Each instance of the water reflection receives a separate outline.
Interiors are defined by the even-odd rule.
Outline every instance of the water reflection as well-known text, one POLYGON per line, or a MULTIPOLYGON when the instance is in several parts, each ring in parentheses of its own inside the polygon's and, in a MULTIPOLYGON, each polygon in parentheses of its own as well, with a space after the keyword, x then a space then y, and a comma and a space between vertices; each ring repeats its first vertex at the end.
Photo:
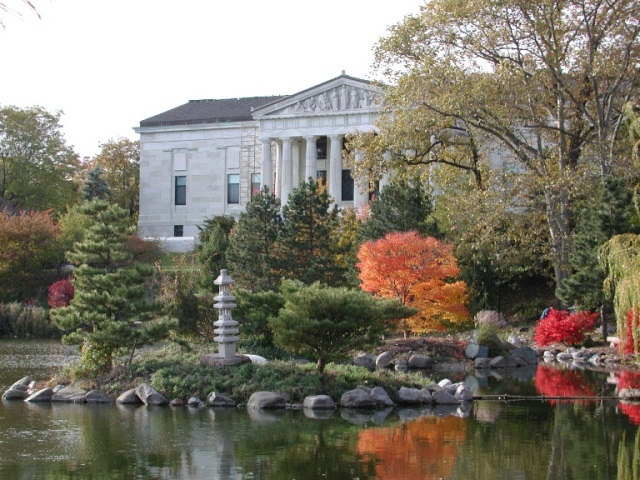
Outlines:
MULTIPOLYGON (((640 416, 614 401, 566 402, 519 402, 477 401, 462 406, 401 408, 374 411, 344 410, 315 412, 303 411, 260 411, 241 409, 185 408, 150 408, 143 406, 37 404, 10 402, 0 404, 0 478, 91 479, 231 479, 235 480, 352 479, 412 480, 416 479, 479 480, 597 479, 638 480, 640 469, 640 416)), ((480 394, 547 395, 560 393, 560 385, 569 385, 562 391, 573 395, 608 392, 607 375, 578 371, 553 371, 533 368, 516 372, 504 371, 497 375, 485 371, 467 377, 480 394)), ((637 377, 617 375, 618 388, 627 385, 637 389, 637 377)), ((9 384, 16 380, 16 371, 7 374, 9 384)))
MULTIPOLYGON (((637 373, 626 371, 615 374, 615 383, 617 383, 617 391, 619 392, 624 389, 635 389, 640 390, 640 373, 637 373)), ((633 424, 640 425, 640 401, 621 401, 618 408, 628 417, 633 424)), ((638 471, 640 477, 640 465, 638 471)))
POLYGON ((367 473, 375 478, 388 479, 417 479, 434 480, 451 477, 458 455, 459 446, 463 444, 466 438, 467 421, 453 416, 441 417, 428 416, 393 427, 372 428, 358 433, 357 450, 363 461, 367 466, 367 473))
MULTIPOLYGON (((585 371, 563 368, 542 364, 538 366, 535 377, 535 386, 539 394, 551 397, 566 397, 570 398, 589 397, 593 398, 599 393, 593 384, 588 379, 585 371)), ((562 400, 553 399, 549 401, 553 405, 562 400)), ((587 402, 590 400, 577 400, 581 402, 587 402)))

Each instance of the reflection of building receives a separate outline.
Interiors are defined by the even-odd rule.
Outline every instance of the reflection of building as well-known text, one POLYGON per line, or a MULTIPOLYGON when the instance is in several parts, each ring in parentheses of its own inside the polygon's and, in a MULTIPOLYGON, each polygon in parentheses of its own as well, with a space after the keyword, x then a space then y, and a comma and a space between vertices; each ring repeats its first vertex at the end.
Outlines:
POLYGON ((135 130, 141 136, 139 233, 146 237, 193 237, 197 235, 197 227, 206 218, 216 215, 238 215, 251 197, 262 186, 268 186, 285 202, 291 190, 308 177, 322 178, 338 206, 361 205, 367 202, 368 194, 355 183, 343 163, 342 152, 346 135, 356 130, 371 131, 378 112, 377 101, 380 91, 367 81, 348 76, 343 72, 340 76, 289 96, 254 97, 218 100, 195 100, 144 120, 135 130))

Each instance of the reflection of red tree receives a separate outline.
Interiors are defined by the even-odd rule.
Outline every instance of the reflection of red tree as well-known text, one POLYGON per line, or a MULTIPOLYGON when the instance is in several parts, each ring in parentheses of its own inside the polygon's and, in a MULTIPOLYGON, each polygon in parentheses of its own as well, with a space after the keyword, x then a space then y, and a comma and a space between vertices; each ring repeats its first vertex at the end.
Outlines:
MULTIPOLYGON (((596 396, 596 391, 581 372, 573 370, 562 370, 551 367, 552 366, 539 365, 536 371, 535 380, 535 386, 538 392, 543 395, 553 397, 592 397, 596 396)), ((549 402, 554 405, 557 400, 553 400, 549 402)), ((584 403, 590 403, 585 400, 584 403)))
POLYGON ((450 478, 457 454, 457 447, 465 440, 465 419, 449 416, 444 418, 436 417, 426 417, 391 428, 375 428, 364 430, 359 434, 357 447, 358 453, 362 458, 364 464, 370 463, 375 464, 374 478, 388 480, 413 478, 426 480, 444 478, 450 478))
MULTIPOLYGON (((623 371, 618 376, 618 392, 623 389, 640 389, 640 373, 635 373, 627 371, 623 371)), ((628 416, 631 422, 636 425, 640 425, 640 403, 620 403, 619 408, 624 414, 628 416)))

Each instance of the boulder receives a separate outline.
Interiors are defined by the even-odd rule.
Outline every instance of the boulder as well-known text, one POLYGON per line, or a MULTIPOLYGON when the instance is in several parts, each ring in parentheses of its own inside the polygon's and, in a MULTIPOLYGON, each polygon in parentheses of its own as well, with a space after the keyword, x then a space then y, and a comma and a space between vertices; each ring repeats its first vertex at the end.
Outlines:
POLYGON ((408 388, 403 386, 399 390, 397 394, 397 398, 399 403, 404 404, 419 404, 423 403, 423 398, 420 390, 415 388, 408 388))
POLYGON ((185 404, 185 403, 184 399, 180 398, 176 398, 170 401, 170 406, 175 407, 184 406, 185 404))
POLYGON ((618 393, 618 397, 622 399, 629 400, 633 399, 634 400, 638 399, 639 401, 640 399, 640 389, 628 388, 622 388, 618 393))
POLYGON ((28 395, 27 391, 18 389, 10 388, 9 390, 5 391, 2 397, 2 400, 10 401, 11 400, 22 400, 27 399, 28 395))
POLYGON ((25 390, 25 391, 29 389, 29 385, 33 382, 32 381, 31 377, 27 376, 26 376, 15 382, 14 383, 10 388, 15 388, 25 390), (25 387, 23 388, 17 388, 19 387, 25 387))
POLYGON ((350 408, 376 408, 376 402, 370 394, 361 389, 355 389, 346 392, 341 396, 340 403, 341 407, 350 408))
POLYGON ((261 391, 263 392, 256 392, 251 395, 247 403, 247 408, 254 409, 285 409, 289 397, 279 393, 261 391))
POLYGON ((381 387, 376 387, 371 390, 370 395, 375 402, 377 406, 388 407, 396 405, 391 399, 385 390, 381 387))
POLYGON ((161 394, 148 384, 144 383, 138 386, 135 390, 136 394, 145 405, 150 406, 161 406, 168 405, 168 400, 161 394))
POLYGON ((360 353, 354 360, 354 365, 364 367, 371 370, 374 370, 376 366, 376 358, 374 355, 367 353, 360 353))
POLYGON ((92 390, 86 394, 85 399, 86 403, 91 404, 109 404, 114 403, 114 400, 103 392, 99 390, 92 390))
POLYGON ((186 404, 190 407, 199 407, 203 405, 203 403, 201 399, 199 397, 193 396, 188 399, 186 404))
POLYGON ((408 361, 408 367, 418 369, 424 369, 432 367, 434 362, 430 356, 419 354, 412 354, 408 361))
POLYGON ((462 385, 463 382, 459 382, 455 383, 451 383, 444 388, 444 390, 454 396, 459 386, 462 385))
POLYGON ((336 405, 332 398, 327 395, 315 395, 313 396, 309 396, 304 399, 303 404, 303 409, 320 410, 332 410, 336 409, 336 405))
POLYGON ((376 357, 376 366, 380 368, 385 368, 389 366, 392 362, 393 360, 393 355, 392 353, 387 351, 380 354, 376 357))
POLYGON ((406 371, 408 368, 408 361, 405 359, 400 359, 396 361, 394 368, 397 371, 406 371))
POLYGON ((445 389, 454 383, 449 379, 445 378, 446 379, 443 379, 439 382, 436 384, 443 389, 445 389))
POLYGON ((520 358, 530 365, 537 364, 538 358, 536 351, 526 346, 522 346, 517 348, 511 352, 511 356, 515 357, 520 358))
POLYGON ((527 362, 521 358, 516 356, 511 355, 505 359, 505 367, 513 368, 522 367, 527 365, 527 362))
POLYGON ((422 403, 426 404, 430 404, 433 403, 433 398, 431 393, 428 388, 424 388, 420 390, 420 395, 422 403))
POLYGON ((27 402, 50 402, 54 392, 52 388, 47 387, 36 392, 29 396, 24 400, 27 402))
POLYGON ((473 400, 473 394, 471 390, 463 383, 458 386, 458 387, 454 395, 455 399, 460 402, 467 402, 473 400))
POLYGON ((453 395, 444 390, 433 391, 432 394, 433 400, 435 404, 440 405, 454 405, 460 403, 453 395))
POLYGON ((139 405, 144 403, 136 393, 136 389, 134 388, 126 391, 119 396, 116 400, 116 404, 131 405, 139 405))
POLYGON ((474 360, 474 367, 477 369, 485 369, 492 368, 490 364, 491 360, 490 358, 485 358, 479 357, 474 360))
POLYGON ((268 363, 268 360, 262 356, 250 354, 243 354, 243 356, 249 358, 252 364, 258 365, 262 365, 268 363))
POLYGON ((489 348, 478 344, 471 341, 467 346, 465 352, 467 357, 471 359, 482 358, 487 358, 489 354, 489 348))
POLYGON ((235 407, 236 404, 234 400, 229 397, 215 392, 211 392, 207 397, 206 404, 213 407, 235 407))
POLYGON ((504 368, 506 365, 506 361, 504 357, 502 356, 498 356, 490 360, 489 364, 491 368, 504 368))
POLYGON ((20 390, 26 392, 30 389, 29 388, 28 385, 18 384, 14 384, 8 389, 13 390, 20 390))
POLYGON ((50 400, 53 402, 78 403, 85 403, 85 399, 87 392, 83 389, 77 387, 71 386, 67 386, 54 393, 50 400))
POLYGON ((508 336, 507 342, 517 348, 523 346, 523 345, 520 339, 517 335, 513 334, 512 334, 508 336))
POLYGON ((565 352, 561 352, 556 355, 556 360, 563 362, 568 362, 572 360, 573 358, 571 353, 565 352))

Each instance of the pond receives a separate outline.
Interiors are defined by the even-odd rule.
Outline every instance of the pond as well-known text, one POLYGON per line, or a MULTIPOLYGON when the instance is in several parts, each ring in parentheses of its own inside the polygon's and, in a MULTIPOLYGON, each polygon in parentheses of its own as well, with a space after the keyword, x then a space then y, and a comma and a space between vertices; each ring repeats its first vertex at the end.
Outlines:
MULTIPOLYGON (((467 408, 400 408, 377 412, 337 411, 321 418, 308 418, 303 411, 262 412, 234 409, 65 405, 38 405, 21 402, 0 403, 0 478, 23 479, 248 479, 345 479, 432 480, 595 479, 637 480, 640 473, 640 406, 620 404, 614 400, 534 401, 503 402, 476 400, 467 408)), ((466 377, 480 395, 606 396, 614 391, 616 381, 635 381, 608 374, 566 369, 560 371, 543 365, 503 377, 496 375, 466 377)), ((74 355, 73 351, 54 342, 0 341, 0 390, 27 374, 37 379, 48 379, 54 370, 74 355)))

